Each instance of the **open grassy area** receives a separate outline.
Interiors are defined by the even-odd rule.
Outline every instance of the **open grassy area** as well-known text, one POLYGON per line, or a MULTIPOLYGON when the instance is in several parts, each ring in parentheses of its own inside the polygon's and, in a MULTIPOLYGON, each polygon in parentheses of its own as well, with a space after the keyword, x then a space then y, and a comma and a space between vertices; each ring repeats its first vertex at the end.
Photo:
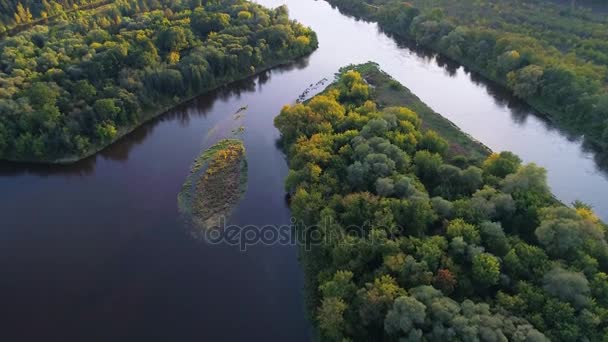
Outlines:
POLYGON ((406 87, 402 85, 380 69, 377 64, 371 62, 364 64, 345 67, 340 71, 357 70, 374 89, 372 95, 380 108, 392 106, 402 106, 407 107, 416 112, 422 120, 423 124, 423 129, 431 129, 437 132, 450 143, 450 148, 454 155, 464 155, 473 160, 483 160, 492 152, 489 148, 466 133, 449 120, 431 109, 406 87))

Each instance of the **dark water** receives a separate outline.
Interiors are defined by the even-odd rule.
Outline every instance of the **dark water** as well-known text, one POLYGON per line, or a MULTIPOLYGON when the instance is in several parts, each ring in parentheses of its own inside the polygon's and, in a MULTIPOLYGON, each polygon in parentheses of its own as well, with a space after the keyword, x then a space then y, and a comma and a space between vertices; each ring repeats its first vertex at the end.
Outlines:
MULTIPOLYGON (((249 165, 249 189, 231 221, 236 224, 277 225, 288 224, 290 216, 284 200, 283 180, 287 172, 286 162, 275 144, 278 134, 271 121, 283 105, 294 101, 309 85, 334 74, 340 66, 373 60, 420 96, 425 102, 495 150, 512 150, 529 162, 533 161, 547 168, 551 185, 558 197, 567 203, 578 198, 593 204, 602 217, 608 220, 608 177, 596 167, 591 153, 583 150, 581 141, 571 139, 531 113, 528 108, 468 74, 464 70, 398 44, 377 30, 377 26, 345 17, 325 3, 311 0, 287 0, 292 17, 314 28, 319 34, 321 47, 311 57, 200 98, 174 110, 142 128, 95 157, 71 166, 0 165, 0 341, 176 341, 310 340, 310 329, 305 317, 302 291, 303 283, 295 246, 257 246, 244 253, 233 247, 206 245, 187 236, 178 218, 176 198, 193 158, 197 156, 208 130, 247 104, 245 141, 249 165)), ((268 6, 280 5, 282 1, 259 1, 268 6)))

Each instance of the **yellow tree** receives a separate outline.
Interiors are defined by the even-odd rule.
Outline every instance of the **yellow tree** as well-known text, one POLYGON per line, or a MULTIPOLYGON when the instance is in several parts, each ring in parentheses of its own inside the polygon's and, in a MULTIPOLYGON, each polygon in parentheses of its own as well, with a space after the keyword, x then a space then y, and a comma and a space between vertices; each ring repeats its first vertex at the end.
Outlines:
POLYGON ((20 3, 18 3, 17 8, 17 10, 15 14, 15 20, 17 24, 28 23, 32 21, 33 17, 31 13, 29 8, 24 8, 24 6, 20 3))

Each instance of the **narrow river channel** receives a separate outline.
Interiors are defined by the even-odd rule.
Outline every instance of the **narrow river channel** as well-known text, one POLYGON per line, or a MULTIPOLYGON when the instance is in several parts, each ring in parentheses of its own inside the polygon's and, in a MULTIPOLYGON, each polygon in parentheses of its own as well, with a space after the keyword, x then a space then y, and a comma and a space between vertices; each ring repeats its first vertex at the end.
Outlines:
POLYGON ((232 116, 240 107, 249 106, 244 119, 250 185, 231 222, 240 225, 285 225, 291 221, 284 197, 283 180, 288 171, 283 155, 276 147, 277 133, 272 120, 284 104, 295 101, 306 88, 324 78, 331 79, 340 66, 373 60, 433 108, 494 150, 512 150, 526 160, 547 168, 550 183, 556 195, 567 204, 577 198, 591 204, 602 218, 608 220, 608 176, 595 165, 593 154, 583 149, 580 141, 570 138, 535 115, 530 109, 460 68, 399 44, 378 30, 377 26, 344 16, 321 0, 261 0, 261 4, 269 6, 288 4, 292 18, 312 27, 319 34, 320 48, 311 57, 198 98, 146 125, 94 157, 70 166, 0 165, 0 304, 3 341, 55 340, 74 341, 183 341, 310 340, 311 333, 304 309, 303 278, 295 246, 252 246, 245 253, 231 246, 212 246, 190 238, 181 225, 175 200, 193 159, 198 155, 208 130, 232 116))

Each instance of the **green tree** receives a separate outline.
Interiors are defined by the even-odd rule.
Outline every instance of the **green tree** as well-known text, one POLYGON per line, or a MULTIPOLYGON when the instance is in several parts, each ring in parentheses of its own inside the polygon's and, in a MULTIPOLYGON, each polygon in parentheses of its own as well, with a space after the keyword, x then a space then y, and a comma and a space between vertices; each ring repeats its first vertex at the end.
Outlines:
POLYGON ((392 309, 388 312, 384 323, 386 332, 390 335, 398 333, 402 336, 407 336, 407 340, 420 340, 423 334, 422 330, 418 328, 425 322, 426 316, 426 306, 414 298, 406 296, 402 296, 395 299, 392 309))
POLYGON ((569 302, 579 309, 588 305, 591 302, 589 297, 590 293, 589 283, 584 274, 577 272, 572 272, 559 267, 555 267, 546 274, 543 278, 543 288, 549 293, 565 301, 569 302))
POLYGON ((500 276, 500 261, 496 257, 491 254, 487 253, 482 253, 473 257, 472 268, 472 273, 473 277, 480 285, 485 286, 490 286, 495 285, 498 283, 500 276))
POLYGON ((158 45, 160 49, 166 52, 176 51, 180 51, 184 49, 189 45, 187 33, 186 29, 179 27, 169 27, 161 31, 158 36, 158 45))
POLYGON ((516 71, 512 71, 507 74, 507 84, 513 91, 516 96, 525 99, 530 98, 538 94, 544 70, 542 67, 535 65, 529 65, 516 71))
POLYGON ((322 284, 319 288, 324 298, 328 298, 333 297, 347 300, 354 296, 356 291, 356 287, 352 281, 353 273, 349 271, 337 271, 332 279, 322 284))
POLYGON ((117 131, 115 127, 112 123, 106 122, 103 123, 96 126, 96 131, 97 137, 101 142, 106 143, 107 143, 114 140, 113 139, 117 136, 117 131))
POLYGON ((494 222, 489 222, 488 221, 480 223, 480 232, 484 247, 490 252, 501 257, 506 255, 510 249, 510 244, 504 231, 500 223, 494 222))
POLYGON ((427 130, 423 135, 418 145, 418 149, 423 150, 427 150, 433 153, 436 153, 442 156, 446 156, 449 146, 448 142, 444 139, 436 132, 432 130, 427 130))
POLYGON ((361 304, 359 308, 359 313, 362 323, 368 326, 381 326, 388 311, 396 298, 405 294, 405 290, 399 287, 396 281, 390 275, 384 275, 375 279, 373 283, 367 283, 365 289, 360 290, 358 294, 359 300, 361 304))
POLYGON ((60 94, 55 84, 39 82, 33 84, 27 92, 27 96, 30 102, 35 109, 40 109, 46 105, 53 106, 55 105, 60 94))
POLYGON ((344 317, 344 313, 348 307, 346 303, 342 299, 334 297, 324 298, 317 314, 317 318, 319 322, 319 327, 323 335, 330 341, 342 341, 346 323, 344 317))
POLYGON ((436 180, 439 173, 439 169, 443 162, 442 157, 438 154, 423 150, 415 153, 414 159, 414 163, 416 175, 426 184, 434 184, 436 180))
POLYGON ((114 120, 121 110, 116 104, 115 99, 100 99, 94 102, 93 108, 98 117, 100 121, 109 120, 114 120))
POLYGON ((503 178, 510 174, 514 173, 518 170, 521 165, 521 159, 512 153, 510 152, 502 152, 499 154, 493 153, 484 161, 483 165, 483 169, 485 173, 496 177, 503 178))
POLYGON ((447 236, 451 239, 458 237, 463 237, 464 241, 470 244, 480 244, 481 240, 478 228, 471 224, 467 223, 461 219, 455 219, 448 224, 447 229, 447 236))

